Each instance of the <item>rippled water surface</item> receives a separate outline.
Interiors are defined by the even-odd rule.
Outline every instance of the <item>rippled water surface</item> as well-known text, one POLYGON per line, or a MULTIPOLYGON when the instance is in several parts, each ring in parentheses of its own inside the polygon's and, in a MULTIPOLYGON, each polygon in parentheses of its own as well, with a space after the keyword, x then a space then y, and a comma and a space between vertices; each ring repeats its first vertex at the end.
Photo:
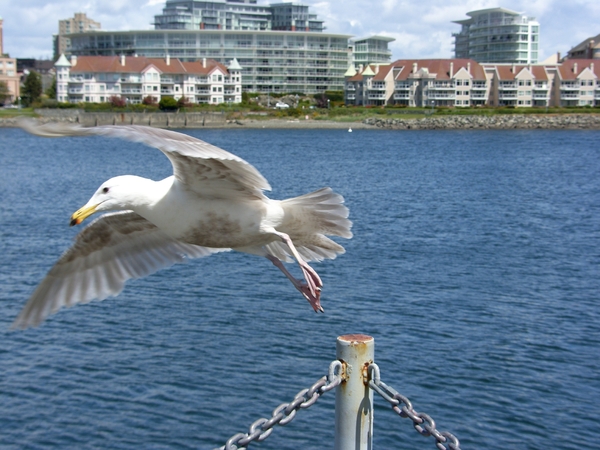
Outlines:
MULTIPOLYGON (((598 445, 600 402, 600 131, 474 131, 186 130, 193 135, 240 155, 259 169, 273 185, 272 198, 296 196, 327 185, 344 195, 352 214, 354 238, 343 243, 348 251, 336 260, 315 264, 325 284, 322 300, 326 313, 318 316, 278 270, 261 258, 235 253, 219 254, 174 267, 129 283, 118 297, 61 311, 37 329, 9 333, 8 327, 35 287, 79 230, 67 227, 70 214, 84 204, 103 180, 127 172, 156 179, 170 175, 170 163, 159 151, 136 144, 100 138, 41 139, 15 129, 0 130, 0 448, 165 449, 217 447, 321 377, 334 357, 336 336, 357 332, 374 335, 382 379, 412 400, 415 409, 432 415, 440 429, 453 432, 464 448, 591 449, 598 445)), ((334 446, 334 392, 328 393, 284 428, 279 426, 265 442, 250 447, 269 449, 320 449, 334 446)), ((396 416, 381 398, 376 398, 374 448, 434 448, 433 439, 419 436, 407 419, 396 416)))

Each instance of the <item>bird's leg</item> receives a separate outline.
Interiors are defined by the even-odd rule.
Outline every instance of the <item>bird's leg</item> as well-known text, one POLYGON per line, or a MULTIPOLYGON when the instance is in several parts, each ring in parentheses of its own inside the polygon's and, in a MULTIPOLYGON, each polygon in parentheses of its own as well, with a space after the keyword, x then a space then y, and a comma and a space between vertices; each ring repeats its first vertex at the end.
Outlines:
MULTIPOLYGON (((309 283, 298 279, 293 276, 279 259, 267 253, 267 258, 278 268, 279 268, 286 277, 291 281, 294 286, 307 300, 316 312, 325 312, 320 304, 320 296, 321 290, 320 286, 315 286, 311 289, 309 283)), ((310 278, 314 282, 314 279, 310 278)))

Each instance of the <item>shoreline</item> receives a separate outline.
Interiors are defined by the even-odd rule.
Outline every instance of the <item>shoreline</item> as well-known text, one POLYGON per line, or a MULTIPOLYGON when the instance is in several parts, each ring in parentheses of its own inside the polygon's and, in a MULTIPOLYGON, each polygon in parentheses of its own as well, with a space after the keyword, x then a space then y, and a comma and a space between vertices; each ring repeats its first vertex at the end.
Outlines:
MULTIPOLYGON (((256 119, 248 118, 228 120, 223 113, 154 113, 150 114, 134 113, 88 113, 81 111, 54 111, 42 110, 38 119, 41 122, 61 122, 78 123, 84 126, 113 125, 144 125, 162 128, 190 128, 265 129, 347 129, 358 130, 371 129, 403 130, 500 129, 600 129, 600 114, 591 113, 581 114, 513 114, 486 116, 476 115, 429 117, 406 119, 374 117, 358 121, 337 122, 332 120, 300 119, 256 119)), ((0 118, 0 127, 17 127, 16 117, 0 118)))

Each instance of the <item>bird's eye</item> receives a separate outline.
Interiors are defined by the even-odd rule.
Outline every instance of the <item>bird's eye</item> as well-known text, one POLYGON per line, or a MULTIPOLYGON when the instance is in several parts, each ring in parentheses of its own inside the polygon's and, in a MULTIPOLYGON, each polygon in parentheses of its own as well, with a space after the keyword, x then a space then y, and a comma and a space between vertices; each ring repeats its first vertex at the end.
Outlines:
POLYGON ((109 188, 108 187, 104 187, 102 190, 103 193, 107 193, 109 192, 109 188))

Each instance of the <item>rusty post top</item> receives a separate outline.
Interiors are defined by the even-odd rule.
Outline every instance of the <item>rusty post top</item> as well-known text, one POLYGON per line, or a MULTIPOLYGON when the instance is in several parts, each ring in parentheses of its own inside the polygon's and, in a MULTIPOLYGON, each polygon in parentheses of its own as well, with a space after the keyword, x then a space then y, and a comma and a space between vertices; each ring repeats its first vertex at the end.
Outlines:
POLYGON ((347 335, 340 336, 337 338, 339 342, 340 341, 358 343, 365 343, 370 342, 374 340, 374 338, 370 336, 362 334, 349 334, 347 335))

